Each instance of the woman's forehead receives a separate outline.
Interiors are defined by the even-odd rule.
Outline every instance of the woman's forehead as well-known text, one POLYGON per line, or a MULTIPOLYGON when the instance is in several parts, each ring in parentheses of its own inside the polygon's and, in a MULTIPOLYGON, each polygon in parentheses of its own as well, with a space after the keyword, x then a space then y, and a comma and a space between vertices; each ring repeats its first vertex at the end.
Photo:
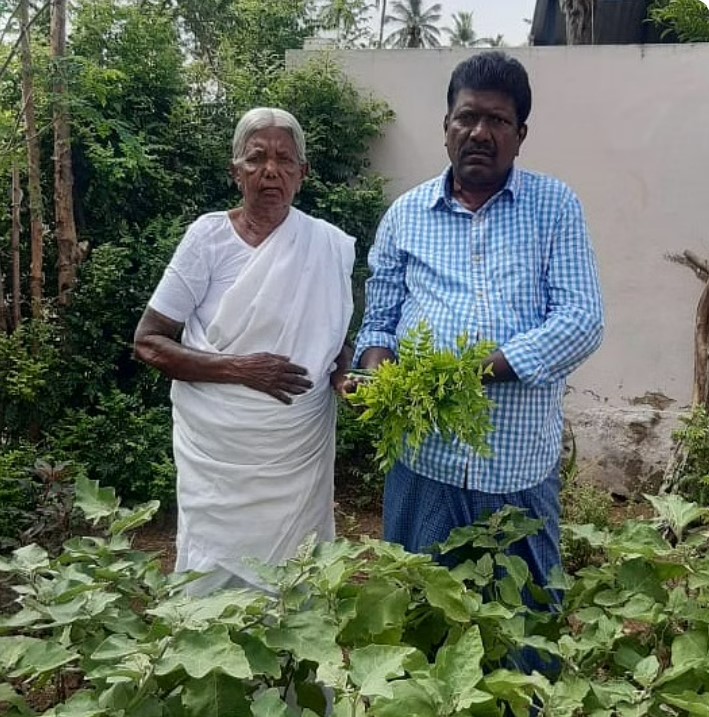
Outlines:
POLYGON ((290 132, 286 129, 279 127, 272 126, 254 131, 246 141, 246 146, 255 147, 271 145, 275 145, 281 147, 286 147, 295 151, 296 148, 294 140, 290 132))

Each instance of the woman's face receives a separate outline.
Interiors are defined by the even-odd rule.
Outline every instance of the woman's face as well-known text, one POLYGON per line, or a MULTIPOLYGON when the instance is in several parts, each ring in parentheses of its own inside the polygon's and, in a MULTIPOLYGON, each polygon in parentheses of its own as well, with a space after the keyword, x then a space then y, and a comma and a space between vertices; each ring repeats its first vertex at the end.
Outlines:
POLYGON ((243 194, 245 205, 267 208, 289 207, 300 188, 308 169, 307 164, 300 163, 294 141, 289 131, 278 127, 270 127, 254 132, 247 140, 241 160, 233 166, 233 175, 243 194))

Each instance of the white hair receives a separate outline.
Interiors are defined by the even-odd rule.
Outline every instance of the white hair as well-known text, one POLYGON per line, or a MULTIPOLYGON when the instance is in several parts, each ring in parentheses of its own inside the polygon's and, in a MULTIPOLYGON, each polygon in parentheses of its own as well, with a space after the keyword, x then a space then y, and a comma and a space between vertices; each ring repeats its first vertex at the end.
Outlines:
POLYGON ((235 164, 240 163, 243 159, 246 144, 251 136, 257 131, 271 127, 277 127, 287 130, 292 136, 296 149, 298 160, 301 164, 307 163, 304 131, 300 124, 292 114, 282 109, 266 107, 252 108, 242 116, 237 125, 234 134, 232 144, 232 159, 235 164))

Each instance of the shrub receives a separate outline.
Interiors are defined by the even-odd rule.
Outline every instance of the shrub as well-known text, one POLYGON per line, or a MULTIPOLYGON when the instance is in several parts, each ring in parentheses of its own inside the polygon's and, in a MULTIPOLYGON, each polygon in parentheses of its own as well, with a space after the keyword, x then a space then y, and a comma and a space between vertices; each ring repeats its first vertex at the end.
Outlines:
POLYGON ((89 477, 100 480, 104 485, 114 487, 121 497, 133 500, 158 499, 168 506, 175 502, 175 471, 171 455, 171 434, 170 409, 166 406, 145 408, 139 397, 114 390, 100 397, 95 409, 71 410, 53 429, 48 439, 55 455, 61 460, 72 460, 85 466, 89 477))
POLYGON ((375 430, 372 423, 364 423, 358 419, 359 414, 343 401, 339 401, 336 440, 336 478, 338 485, 349 496, 351 492, 356 496, 355 501, 360 505, 367 505, 380 500, 383 490, 384 475, 378 470, 375 458, 375 430))
POLYGON ((30 444, 22 443, 10 449, 0 450, 0 551, 18 545, 20 533, 31 523, 36 494, 35 485, 32 480, 32 469, 38 457, 38 449, 30 444))
MULTIPOLYGON (((561 479, 562 486, 560 495, 562 519, 563 523, 585 525, 589 524, 600 530, 609 527, 613 500, 608 491, 597 486, 582 477, 578 466, 575 439, 571 434, 571 450, 568 457, 562 462, 561 479)), ((574 572, 587 565, 599 556, 599 551, 593 548, 587 541, 574 538, 570 531, 562 529, 561 549, 563 562, 567 570, 574 572)))
POLYGON ((673 433, 673 438, 676 443, 676 450, 675 454, 678 458, 671 466, 672 475, 670 479, 672 489, 689 500, 697 502, 702 505, 709 505, 709 413, 704 406, 696 406, 691 414, 680 418, 682 426, 673 433))

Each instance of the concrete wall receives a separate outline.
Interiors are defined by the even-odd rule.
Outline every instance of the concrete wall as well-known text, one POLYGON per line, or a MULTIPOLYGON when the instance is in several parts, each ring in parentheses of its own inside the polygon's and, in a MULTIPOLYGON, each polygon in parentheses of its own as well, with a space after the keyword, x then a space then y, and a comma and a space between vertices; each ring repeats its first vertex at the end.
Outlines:
MULTIPOLYGON (((709 259, 709 44, 697 45, 533 47, 509 49, 528 68, 533 88, 533 106, 528 135, 519 160, 520 166, 553 174, 567 181, 583 199, 599 260, 607 311, 607 334, 602 349, 570 378, 567 410, 587 474, 619 489, 639 478, 656 478, 667 462, 670 431, 691 400, 694 311, 702 286, 689 269, 668 261, 667 256, 689 249, 709 259)), ((441 171, 446 162, 442 128, 447 84, 452 68, 468 55, 466 50, 343 51, 334 54, 346 72, 362 89, 388 101, 398 118, 371 150, 372 168, 391 179, 390 192, 392 196, 441 171)), ((289 55, 290 62, 296 65, 308 57, 304 52, 289 55)))

